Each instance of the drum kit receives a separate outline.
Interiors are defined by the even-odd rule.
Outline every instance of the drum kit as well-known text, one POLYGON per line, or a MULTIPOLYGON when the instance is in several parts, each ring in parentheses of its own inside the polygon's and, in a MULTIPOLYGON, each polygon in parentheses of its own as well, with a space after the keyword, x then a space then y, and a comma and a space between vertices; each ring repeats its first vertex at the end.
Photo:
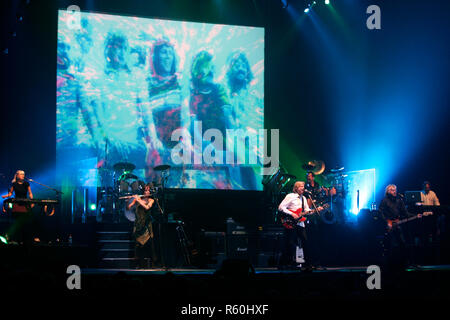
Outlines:
MULTIPOLYGON (((346 178, 347 176, 344 172, 344 167, 336 167, 326 171, 324 161, 320 160, 312 160, 302 165, 302 169, 308 172, 312 172, 316 176, 320 176, 323 185, 320 189, 318 193, 314 195, 313 200, 316 206, 325 206, 329 209, 322 211, 320 215, 323 222, 330 224, 337 222, 337 218, 335 212, 339 209, 337 203, 340 203, 346 196, 348 188, 346 178)), ((274 218, 276 222, 278 215, 278 205, 282 200, 286 194, 292 192, 292 187, 297 179, 296 175, 289 174, 285 168, 281 166, 270 175, 266 176, 263 180, 264 190, 270 194, 274 218)))
MULTIPOLYGON (((98 191, 99 197, 99 214, 97 218, 100 222, 105 214, 111 214, 113 222, 119 222, 123 217, 132 222, 135 220, 135 216, 134 211, 126 209, 127 201, 135 195, 142 195, 147 184, 135 174, 133 172, 136 167, 134 164, 126 162, 117 162, 111 169, 101 168, 99 170, 100 180, 102 184, 98 191), (106 181, 110 181, 110 185, 107 184, 106 181)), ((161 205, 160 210, 163 211, 164 199, 164 188, 169 175, 170 165, 160 165, 153 168, 154 172, 160 172, 161 174, 158 181, 149 182, 151 196, 161 198, 161 205)))

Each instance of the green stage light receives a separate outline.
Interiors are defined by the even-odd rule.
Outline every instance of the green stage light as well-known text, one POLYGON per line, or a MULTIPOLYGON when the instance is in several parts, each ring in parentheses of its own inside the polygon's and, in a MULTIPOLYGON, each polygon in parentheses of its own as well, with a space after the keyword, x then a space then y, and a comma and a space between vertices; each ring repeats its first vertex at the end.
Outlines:
POLYGON ((330 4, 330 1, 329 0, 325 0, 325 4, 328 4, 326 5, 330 4))
POLYGON ((96 204, 91 204, 90 206, 90 210, 94 211, 95 209, 96 211, 96 204))
POLYGON ((6 237, 0 236, 0 239, 1 243, 6 244, 8 244, 8 241, 6 237))

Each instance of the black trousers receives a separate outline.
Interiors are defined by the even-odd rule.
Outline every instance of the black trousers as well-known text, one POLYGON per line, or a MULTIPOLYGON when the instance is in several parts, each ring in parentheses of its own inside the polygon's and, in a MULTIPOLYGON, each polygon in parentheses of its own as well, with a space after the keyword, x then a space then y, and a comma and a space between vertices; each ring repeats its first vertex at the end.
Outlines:
POLYGON ((406 242, 404 234, 402 229, 400 226, 396 226, 391 230, 385 233, 384 246, 385 258, 385 262, 389 268, 401 268, 406 267, 410 259, 410 254, 407 250, 406 242))
POLYGON ((296 246, 301 246, 303 250, 305 262, 305 265, 311 265, 310 256, 310 251, 306 229, 305 227, 297 226, 292 229, 285 229, 285 236, 286 242, 284 247, 285 249, 283 253, 282 260, 282 265, 296 265, 296 246))
POLYGON ((12 223, 7 233, 8 237, 10 241, 14 241, 27 246, 31 245, 33 241, 33 222, 34 218, 31 209, 26 212, 12 212, 12 223))

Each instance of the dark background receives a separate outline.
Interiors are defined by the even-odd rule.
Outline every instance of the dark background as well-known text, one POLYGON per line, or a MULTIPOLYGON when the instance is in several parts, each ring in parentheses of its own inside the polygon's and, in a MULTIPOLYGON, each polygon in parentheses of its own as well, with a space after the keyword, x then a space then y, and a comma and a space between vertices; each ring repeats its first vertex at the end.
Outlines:
MULTIPOLYGON (((36 178, 52 171, 55 162, 57 10, 75 4, 85 11, 202 22, 258 26, 265 27, 265 128, 280 128, 280 161, 288 171, 303 179, 301 164, 313 159, 323 159, 328 168, 343 165, 349 170, 377 168, 378 202, 387 183, 396 183, 401 191, 420 189, 423 180, 430 180, 442 203, 447 205, 450 200, 448 173, 449 119, 449 44, 448 39, 450 3, 444 0, 424 1, 411 0, 391 1, 361 1, 351 0, 331 1, 339 19, 319 0, 314 9, 314 20, 302 13, 308 1, 289 1, 289 7, 284 10, 278 0, 124 1, 32 1, 1 1, 2 16, 1 68, 2 72, 0 166, 0 190, 5 191, 15 171, 20 168, 26 171, 27 176, 36 178), (381 7, 382 30, 367 30, 366 25, 366 7, 375 3, 381 7)), ((258 215, 262 206, 258 193, 248 192, 210 191, 191 192, 182 190, 183 199, 193 200, 186 208, 223 219, 233 211, 236 216, 244 212, 258 215)))

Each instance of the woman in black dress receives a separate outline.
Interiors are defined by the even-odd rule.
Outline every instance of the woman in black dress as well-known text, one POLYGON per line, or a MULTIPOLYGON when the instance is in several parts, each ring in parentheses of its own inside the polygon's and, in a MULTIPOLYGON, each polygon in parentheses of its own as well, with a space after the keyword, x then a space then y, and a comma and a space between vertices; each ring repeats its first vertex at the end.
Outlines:
POLYGON ((137 268, 148 268, 149 264, 145 261, 151 256, 151 264, 154 268, 156 261, 156 257, 154 245, 154 236, 152 224, 151 210, 155 200, 151 198, 150 187, 148 183, 144 189, 144 195, 142 196, 134 195, 131 201, 127 206, 128 211, 134 206, 135 206, 136 217, 133 230, 133 234, 136 242, 135 247, 135 254, 137 261, 137 268))

